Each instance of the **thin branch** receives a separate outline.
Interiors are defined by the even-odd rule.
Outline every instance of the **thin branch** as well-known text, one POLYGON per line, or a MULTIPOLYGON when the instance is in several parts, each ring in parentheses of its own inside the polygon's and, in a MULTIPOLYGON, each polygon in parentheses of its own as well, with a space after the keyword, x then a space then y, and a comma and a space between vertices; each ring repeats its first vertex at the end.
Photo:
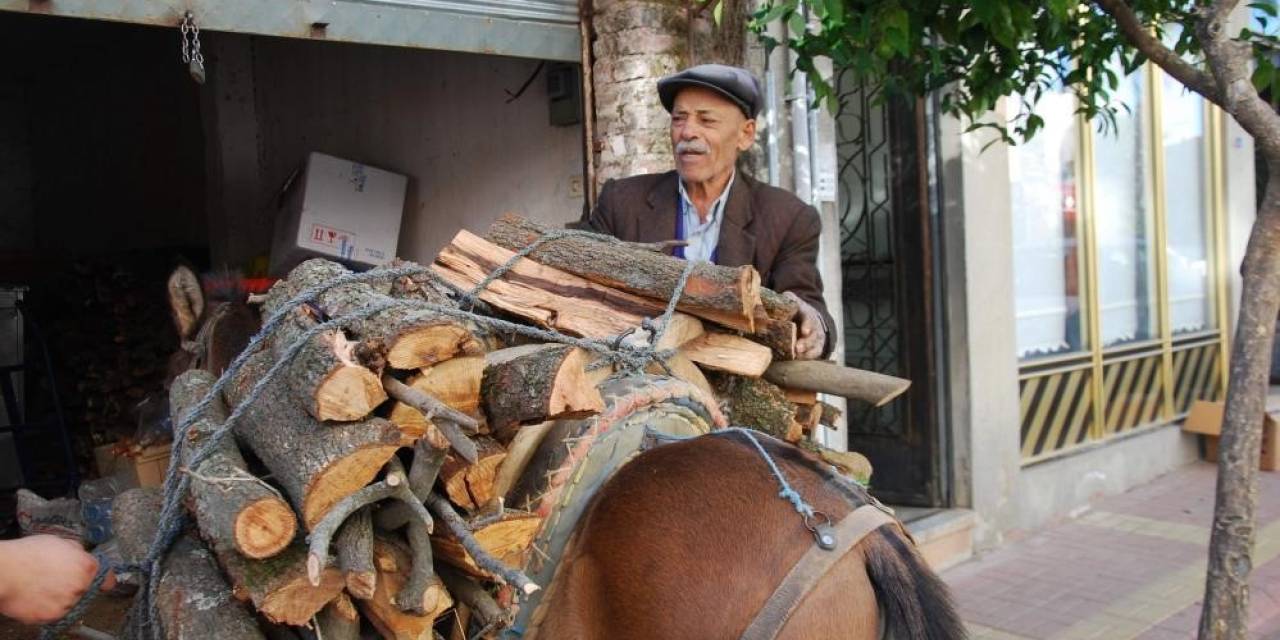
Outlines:
POLYGON ((1163 44, 1142 22, 1125 0, 1094 0, 1096 5, 1115 19, 1120 30, 1127 40, 1145 56, 1185 86, 1220 106, 1224 106, 1224 102, 1213 77, 1208 73, 1190 64, 1175 52, 1163 44))
POLYGON ((476 420, 450 407, 429 394, 409 386, 388 374, 383 374, 382 383, 388 395, 420 411, 436 426, 462 458, 472 465, 476 462, 478 455, 475 444, 462 432, 461 426, 476 432, 479 426, 476 420))

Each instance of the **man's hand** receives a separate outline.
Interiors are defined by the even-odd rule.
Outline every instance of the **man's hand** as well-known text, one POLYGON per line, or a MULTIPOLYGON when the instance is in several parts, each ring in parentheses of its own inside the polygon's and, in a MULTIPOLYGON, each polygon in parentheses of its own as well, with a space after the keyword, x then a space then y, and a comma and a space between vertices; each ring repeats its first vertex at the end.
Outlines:
POLYGON ((72 608, 88 588, 98 569, 97 559, 75 542, 50 535, 39 535, 14 540, 0 541, 0 614, 26 624, 44 624, 56 621, 72 608))
POLYGON ((798 309, 793 321, 797 323, 797 338, 795 348, 795 359, 810 360, 820 358, 827 340, 826 329, 821 314, 811 305, 792 292, 788 291, 783 295, 797 303, 798 309))

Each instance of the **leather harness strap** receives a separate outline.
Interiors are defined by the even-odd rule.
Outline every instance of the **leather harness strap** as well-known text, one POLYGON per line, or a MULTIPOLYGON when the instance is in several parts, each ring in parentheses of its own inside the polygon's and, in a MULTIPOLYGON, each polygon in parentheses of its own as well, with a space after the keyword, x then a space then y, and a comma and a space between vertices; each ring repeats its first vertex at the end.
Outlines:
POLYGON ((741 636, 739 640, 774 640, 801 602, 840 559, 869 534, 884 524, 897 524, 896 520, 879 505, 873 503, 858 507, 833 527, 832 532, 836 538, 836 546, 828 551, 815 543, 792 568, 741 636))

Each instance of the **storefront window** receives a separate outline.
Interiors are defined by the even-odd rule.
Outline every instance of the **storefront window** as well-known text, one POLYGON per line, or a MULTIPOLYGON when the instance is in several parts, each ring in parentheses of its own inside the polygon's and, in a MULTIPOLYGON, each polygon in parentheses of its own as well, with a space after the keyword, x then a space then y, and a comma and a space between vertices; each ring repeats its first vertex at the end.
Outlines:
POLYGON ((1030 141, 1011 148, 1009 161, 1013 212, 1014 275, 1018 354, 1023 360, 1086 349, 1081 316, 1080 246, 1078 239, 1078 202, 1076 176, 1078 134, 1074 98, 1068 92, 1058 92, 1042 98, 1035 110, 1045 121, 1044 128, 1030 141))
POLYGON ((1175 335, 1203 330, 1214 327, 1209 278, 1209 255, 1208 210, 1206 193, 1205 138, 1205 112, 1202 98, 1185 90, 1179 82, 1162 73, 1162 144, 1164 152, 1168 280, 1171 330, 1175 335))
POLYGON ((1098 291, 1102 348, 1151 339, 1158 336, 1154 230, 1154 211, 1152 192, 1151 125, 1147 110, 1143 72, 1139 70, 1122 80, 1112 99, 1125 105, 1116 115, 1114 128, 1108 128, 1094 136, 1095 192, 1093 198, 1097 233, 1098 291))

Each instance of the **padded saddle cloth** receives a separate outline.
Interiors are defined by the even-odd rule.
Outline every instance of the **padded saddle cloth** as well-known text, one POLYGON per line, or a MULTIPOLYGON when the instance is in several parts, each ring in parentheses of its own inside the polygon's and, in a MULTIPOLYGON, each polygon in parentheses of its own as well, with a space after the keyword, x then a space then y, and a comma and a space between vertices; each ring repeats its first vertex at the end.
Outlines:
POLYGON ((544 519, 524 567, 525 574, 543 589, 522 601, 510 635, 521 636, 542 617, 538 613, 543 596, 554 588, 553 579, 570 538, 593 496, 621 466, 653 444, 652 434, 691 438, 728 425, 715 400, 697 388, 672 377, 642 376, 608 380, 599 386, 605 401, 605 411, 586 419, 558 421, 550 428, 525 472, 509 496, 509 506, 533 511, 544 519))

